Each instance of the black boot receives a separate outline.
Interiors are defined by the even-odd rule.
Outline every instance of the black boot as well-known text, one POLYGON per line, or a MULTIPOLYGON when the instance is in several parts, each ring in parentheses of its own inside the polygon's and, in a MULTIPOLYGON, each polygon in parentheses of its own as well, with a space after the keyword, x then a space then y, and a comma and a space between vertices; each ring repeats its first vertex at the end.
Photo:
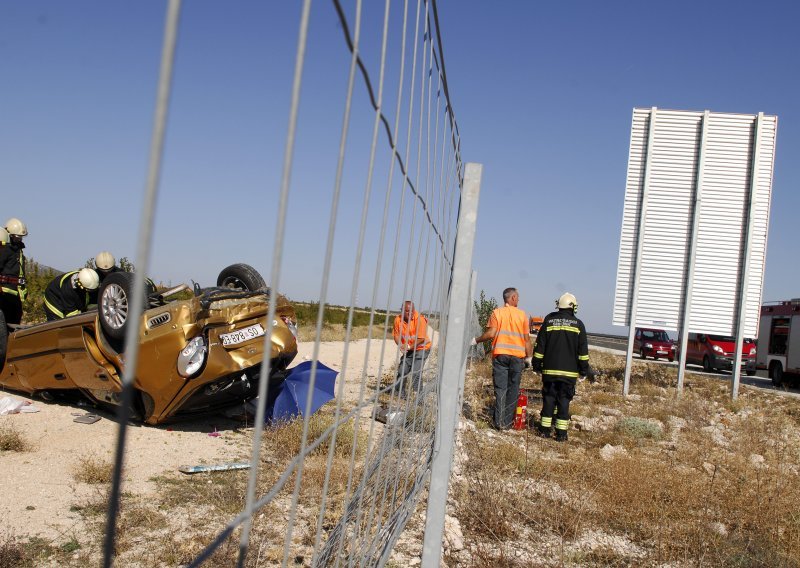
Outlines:
POLYGON ((542 438, 549 438, 551 437, 551 433, 550 428, 542 427, 544 426, 539 425, 536 430, 536 435, 542 438))
POLYGON ((568 432, 565 430, 556 429, 555 434, 555 440, 558 442, 564 442, 568 441, 568 432))

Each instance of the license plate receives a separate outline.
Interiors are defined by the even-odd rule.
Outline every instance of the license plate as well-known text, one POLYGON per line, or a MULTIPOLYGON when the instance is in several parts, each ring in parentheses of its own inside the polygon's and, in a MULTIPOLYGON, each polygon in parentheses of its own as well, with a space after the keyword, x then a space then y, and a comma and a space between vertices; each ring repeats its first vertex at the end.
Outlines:
POLYGON ((657 351, 658 354, 662 354, 664 355, 668 353, 665 351, 657 351))
POLYGON ((261 324, 256 324, 228 333, 220 334, 220 338, 223 346, 227 346, 236 345, 258 337, 263 336, 265 332, 261 324))

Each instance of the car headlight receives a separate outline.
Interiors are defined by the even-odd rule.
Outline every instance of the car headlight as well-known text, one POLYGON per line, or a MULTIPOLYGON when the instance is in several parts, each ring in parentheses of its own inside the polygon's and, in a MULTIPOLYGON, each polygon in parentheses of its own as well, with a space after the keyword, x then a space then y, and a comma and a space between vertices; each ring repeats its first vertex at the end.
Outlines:
POLYGON ((653 347, 652 343, 645 343, 644 347, 648 349, 652 349, 653 347))
POLYGON ((712 349, 716 352, 723 354, 724 354, 724 350, 719 346, 717 345, 713 345, 712 349))
POLYGON ((177 370, 180 375, 187 378, 195 374, 203 365, 205 361, 207 353, 207 348, 203 337, 196 337, 191 339, 184 349, 179 354, 177 360, 177 370))
POLYGON ((757 349, 755 347, 751 347, 749 354, 752 356, 756 355, 757 349))

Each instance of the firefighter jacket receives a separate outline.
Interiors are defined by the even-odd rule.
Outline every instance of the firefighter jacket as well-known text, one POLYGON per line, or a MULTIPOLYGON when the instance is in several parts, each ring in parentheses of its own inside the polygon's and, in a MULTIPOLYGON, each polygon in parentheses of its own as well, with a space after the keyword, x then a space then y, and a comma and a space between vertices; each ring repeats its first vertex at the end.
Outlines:
POLYGON ((24 243, 10 242, 0 248, 0 292, 19 297, 20 301, 24 300, 27 294, 25 278, 25 261, 23 251, 25 246, 24 243))
POLYGON ((495 309, 489 318, 488 327, 496 329, 497 333, 492 341, 492 358, 501 355, 507 355, 520 358, 526 358, 526 345, 529 340, 529 321, 526 313, 514 306, 506 305, 504 307, 495 309))
POLYGON ((574 383, 577 377, 589 375, 589 360, 587 334, 583 322, 576 317, 572 309, 561 309, 547 315, 543 322, 535 345, 533 357, 533 368, 541 371, 543 380, 559 380, 574 383))
POLYGON ((77 281, 79 271, 73 271, 57 277, 50 282, 45 290, 44 299, 45 307, 60 318, 64 318, 85 312, 90 302, 90 293, 79 287, 77 281))
POLYGON ((396 316, 394 323, 393 334, 395 342, 399 345, 405 345, 409 351, 418 351, 429 350, 431 347, 431 342, 427 334, 427 318, 414 310, 410 321, 406 322, 401 315, 396 316), (418 339, 423 339, 424 341, 418 343, 418 339))

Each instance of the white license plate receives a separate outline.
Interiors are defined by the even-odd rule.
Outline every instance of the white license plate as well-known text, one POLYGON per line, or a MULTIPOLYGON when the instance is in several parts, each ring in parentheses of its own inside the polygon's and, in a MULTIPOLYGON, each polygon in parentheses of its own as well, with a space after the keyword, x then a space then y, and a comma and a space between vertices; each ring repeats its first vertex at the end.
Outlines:
POLYGON ((668 353, 665 351, 657 351, 657 353, 661 355, 661 354, 665 355, 668 353))
POLYGON ((228 333, 220 334, 220 338, 223 346, 227 346, 236 345, 258 337, 263 336, 265 332, 261 324, 256 324, 228 333))

